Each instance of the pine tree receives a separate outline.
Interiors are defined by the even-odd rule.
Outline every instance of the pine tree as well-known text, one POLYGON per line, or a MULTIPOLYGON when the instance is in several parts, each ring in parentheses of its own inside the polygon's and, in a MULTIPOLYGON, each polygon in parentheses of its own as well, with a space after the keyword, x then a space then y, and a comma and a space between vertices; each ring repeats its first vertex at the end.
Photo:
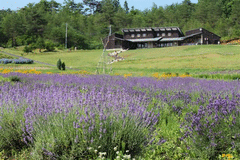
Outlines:
POLYGON ((63 62, 61 66, 63 71, 64 69, 65 71, 65 63, 63 62))
POLYGON ((62 67, 62 65, 61 60, 60 58, 57 62, 57 67, 60 71, 62 67))
POLYGON ((124 9, 126 12, 127 15, 129 12, 128 2, 125 0, 124 5, 124 9))

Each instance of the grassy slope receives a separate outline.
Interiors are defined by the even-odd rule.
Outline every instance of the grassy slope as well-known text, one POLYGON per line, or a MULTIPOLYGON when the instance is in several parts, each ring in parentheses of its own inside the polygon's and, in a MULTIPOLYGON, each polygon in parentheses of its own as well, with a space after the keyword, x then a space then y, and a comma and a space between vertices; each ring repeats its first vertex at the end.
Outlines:
POLYGON ((116 67, 124 69, 131 68, 132 72, 141 70, 143 73, 162 72, 172 72, 185 73, 183 72, 198 73, 204 71, 229 70, 236 70, 240 68, 239 57, 240 59, 240 46, 218 45, 207 45, 209 46, 203 45, 205 46, 186 46, 174 47, 155 49, 146 49, 132 50, 119 55, 127 59, 126 61, 119 62, 113 65, 114 69, 116 67))
MULTIPOLYGON (((172 47, 164 48, 144 49, 132 50, 119 54, 127 60, 122 61, 112 64, 112 66, 114 73, 124 74, 125 73, 133 73, 133 75, 150 75, 155 72, 164 73, 162 72, 182 73, 186 72, 195 73, 206 71, 231 70, 236 70, 240 68, 240 64, 238 60, 240 59, 240 46, 220 45, 206 45, 202 46, 188 46, 172 47)), ((56 65, 55 64, 59 58, 66 63, 68 67, 76 68, 86 70, 92 72, 96 71, 96 67, 102 53, 102 50, 83 50, 79 51, 73 51, 71 52, 63 51, 48 53, 47 52, 39 53, 36 50, 35 55, 31 53, 23 56, 32 59, 56 65)), ((13 54, 22 55, 21 47, 19 50, 13 49, 5 49, 6 52, 15 53, 13 54)))

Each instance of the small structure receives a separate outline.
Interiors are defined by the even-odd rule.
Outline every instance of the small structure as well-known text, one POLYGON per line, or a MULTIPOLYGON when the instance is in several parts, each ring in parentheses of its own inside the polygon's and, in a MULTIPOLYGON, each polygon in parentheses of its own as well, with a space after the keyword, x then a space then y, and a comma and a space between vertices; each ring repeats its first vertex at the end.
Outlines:
POLYGON ((149 28, 138 28, 126 29, 122 29, 123 35, 117 34, 115 33, 109 36, 109 43, 107 43, 108 39, 108 37, 106 37, 103 41, 104 44, 107 44, 106 49, 125 49, 148 48, 168 47, 173 46, 190 45, 207 44, 218 44, 218 41, 219 43, 221 37, 203 28, 195 29, 187 31, 185 36, 179 27, 157 27, 153 28, 147 27, 149 28))

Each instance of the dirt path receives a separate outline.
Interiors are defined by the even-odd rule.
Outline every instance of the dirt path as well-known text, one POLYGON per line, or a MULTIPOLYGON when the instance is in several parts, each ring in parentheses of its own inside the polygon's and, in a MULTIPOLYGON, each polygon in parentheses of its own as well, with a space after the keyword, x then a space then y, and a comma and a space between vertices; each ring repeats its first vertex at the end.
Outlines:
MULTIPOLYGON (((1 53, 11 56, 24 59, 30 60, 32 60, 21 56, 19 56, 11 53, 3 52, 5 51, 0 51, 1 53)), ((33 59, 34 63, 44 64, 43 65, 56 67, 56 65, 54 65, 47 63, 42 62, 34 60, 33 59)), ((78 69, 77 69, 66 67, 66 69, 76 70, 80 70, 78 69)), ((35 68, 35 69, 39 67, 32 67, 32 69, 35 68)), ((45 67, 41 67, 39 68, 43 68, 45 67)), ((47 69, 49 69, 48 67, 47 69)))

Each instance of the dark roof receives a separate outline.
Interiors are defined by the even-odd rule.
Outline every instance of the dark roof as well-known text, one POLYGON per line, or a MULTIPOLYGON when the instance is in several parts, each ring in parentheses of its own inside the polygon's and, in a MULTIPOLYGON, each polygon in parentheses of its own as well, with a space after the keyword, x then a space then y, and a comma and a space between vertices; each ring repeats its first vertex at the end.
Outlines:
POLYGON ((145 27, 141 28, 136 28, 122 29, 122 32, 133 32, 148 31, 169 31, 176 30, 174 31, 178 30, 182 35, 184 35, 180 28, 178 27, 145 27))
POLYGON ((184 39, 197 35, 202 34, 202 32, 198 32, 198 33, 191 34, 187 36, 183 37, 184 39))
POLYGON ((212 32, 209 31, 203 28, 198 28, 194 29, 186 31, 186 33, 190 31, 196 30, 200 30, 202 34, 202 30, 204 30, 217 36, 220 38, 221 38, 221 37, 212 32))

